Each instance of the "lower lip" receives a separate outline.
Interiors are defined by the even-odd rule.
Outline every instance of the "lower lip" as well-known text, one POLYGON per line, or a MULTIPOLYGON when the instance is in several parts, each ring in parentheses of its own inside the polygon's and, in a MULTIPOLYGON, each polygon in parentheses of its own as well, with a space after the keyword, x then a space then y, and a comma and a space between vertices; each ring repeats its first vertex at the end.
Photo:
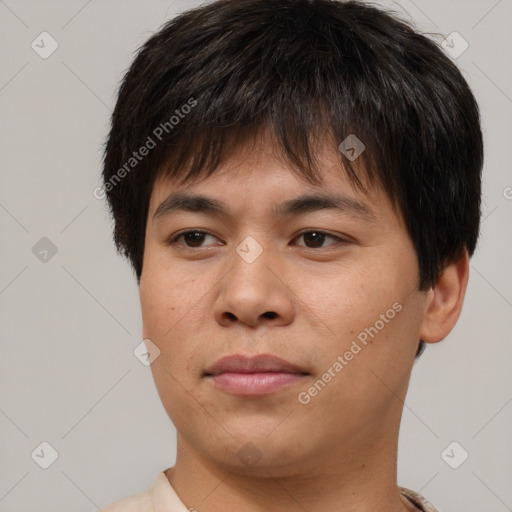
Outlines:
POLYGON ((287 387, 300 381, 305 375, 297 373, 275 372, 247 373, 235 373, 227 372, 213 376, 209 376, 218 388, 229 393, 244 396, 256 396, 269 394, 287 387))

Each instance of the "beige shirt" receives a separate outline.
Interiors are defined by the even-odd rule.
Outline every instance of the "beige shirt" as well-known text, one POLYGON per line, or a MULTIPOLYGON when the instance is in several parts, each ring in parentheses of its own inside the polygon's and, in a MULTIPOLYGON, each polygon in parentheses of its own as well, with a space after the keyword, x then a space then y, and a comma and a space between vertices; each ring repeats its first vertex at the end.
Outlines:
MULTIPOLYGON (((150 486, 148 490, 135 495, 115 502, 102 509, 105 512, 185 512, 194 511, 193 507, 189 509, 182 502, 169 482, 163 470, 157 476, 150 486)), ((402 496, 411 504, 411 510, 417 510, 425 512, 439 512, 437 509, 418 493, 402 487, 398 487, 402 496)))

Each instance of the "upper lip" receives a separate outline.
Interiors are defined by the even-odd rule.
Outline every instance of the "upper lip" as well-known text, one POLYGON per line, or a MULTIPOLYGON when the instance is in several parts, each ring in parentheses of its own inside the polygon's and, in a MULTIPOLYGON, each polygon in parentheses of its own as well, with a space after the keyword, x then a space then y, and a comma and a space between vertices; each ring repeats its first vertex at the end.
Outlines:
POLYGON ((290 362, 273 355, 267 354, 261 354, 253 356, 247 356, 240 354, 225 356, 217 361, 205 371, 205 375, 216 375, 227 372, 238 373, 280 372, 306 374, 306 372, 298 366, 290 362))

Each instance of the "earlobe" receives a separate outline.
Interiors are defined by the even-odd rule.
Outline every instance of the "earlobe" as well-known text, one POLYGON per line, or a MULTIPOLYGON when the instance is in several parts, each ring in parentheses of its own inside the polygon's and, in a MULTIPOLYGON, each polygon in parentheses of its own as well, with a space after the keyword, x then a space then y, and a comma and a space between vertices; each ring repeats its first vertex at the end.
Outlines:
POLYGON ((427 294, 426 310, 420 332, 420 339, 426 343, 436 343, 443 340, 450 332, 455 325, 460 315, 466 291, 469 274, 469 258, 466 250, 463 255, 446 266, 441 275, 432 289, 427 294))

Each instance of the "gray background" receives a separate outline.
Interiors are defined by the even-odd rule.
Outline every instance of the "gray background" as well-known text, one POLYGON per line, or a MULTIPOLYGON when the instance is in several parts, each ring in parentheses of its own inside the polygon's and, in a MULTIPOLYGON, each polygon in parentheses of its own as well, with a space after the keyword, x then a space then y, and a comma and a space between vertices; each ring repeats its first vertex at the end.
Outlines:
MULTIPOLYGON (((142 340, 137 286, 128 264, 115 254, 105 202, 93 198, 92 190, 100 184, 101 152, 117 87, 137 48, 172 15, 199 4, 195 1, 10 1, 0 2, 0 126, 2 187, 0 191, 1 258, 0 295, 2 350, 0 360, 0 511, 93 511, 115 500, 145 490, 159 472, 175 463, 175 431, 159 400, 150 371, 134 357, 133 350, 142 340), (43 30, 49 32, 60 47, 45 60, 30 47, 43 30), (45 440, 59 453, 49 469, 42 469, 30 455, 45 440), (58 250, 41 261, 34 247, 45 236, 58 250)), ((512 509, 511 281, 512 231, 509 224, 512 208, 511 141, 512 84, 511 67, 512 0, 405 1, 384 3, 416 21, 421 30, 446 35, 457 30, 470 45, 457 61, 481 105, 486 147, 482 236, 472 266, 465 307, 457 327, 444 342, 429 346, 415 366, 403 414, 398 462, 399 484, 421 492, 443 511, 503 512, 512 509), (458 469, 451 469, 440 454, 454 440, 470 454, 458 469)), ((462 453, 458 447, 453 453, 456 459, 462 453)))

